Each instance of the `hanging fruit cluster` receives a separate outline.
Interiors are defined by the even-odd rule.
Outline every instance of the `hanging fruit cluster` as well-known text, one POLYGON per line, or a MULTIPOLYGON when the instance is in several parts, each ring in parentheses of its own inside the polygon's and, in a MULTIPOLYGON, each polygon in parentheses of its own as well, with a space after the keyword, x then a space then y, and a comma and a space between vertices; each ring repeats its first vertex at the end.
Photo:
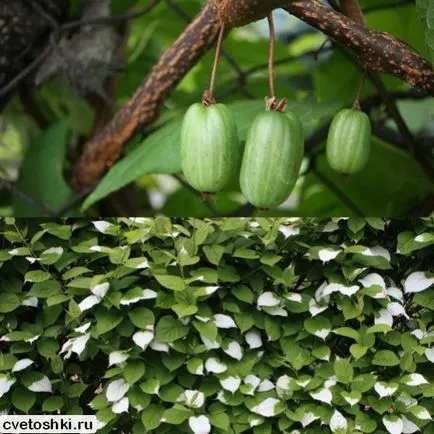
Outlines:
MULTIPOLYGON (((270 29, 269 78, 270 96, 265 98, 265 111, 260 113, 254 120, 247 135, 244 151, 238 138, 237 124, 229 109, 223 104, 217 104, 214 98, 214 93, 217 71, 225 30, 224 24, 220 31, 209 90, 205 92, 202 103, 195 103, 187 111, 183 122, 181 134, 181 157, 183 173, 190 185, 203 194, 204 200, 223 190, 238 176, 242 193, 251 204, 260 209, 275 208, 287 200, 296 185, 304 155, 304 138, 302 122, 295 113, 286 111, 287 100, 277 100, 274 79, 274 58, 275 36, 273 19, 271 13, 268 18, 270 29)), ((362 81, 356 101, 351 109, 344 109, 337 113, 331 125, 326 148, 327 158, 332 169, 346 176, 358 172, 366 166, 370 152, 371 127, 369 117, 360 110, 359 98, 363 85, 362 81)))

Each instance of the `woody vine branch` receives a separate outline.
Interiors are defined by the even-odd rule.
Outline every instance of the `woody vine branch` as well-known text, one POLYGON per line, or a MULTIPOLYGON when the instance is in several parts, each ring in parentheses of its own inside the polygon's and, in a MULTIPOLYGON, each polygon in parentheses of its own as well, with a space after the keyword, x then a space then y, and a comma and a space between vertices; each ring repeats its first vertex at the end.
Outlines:
POLYGON ((106 127, 86 144, 74 177, 74 185, 80 189, 95 183, 119 157, 125 144, 130 140, 137 131, 155 120, 159 114, 159 108, 162 103, 190 69, 195 65, 216 40, 223 22, 227 29, 245 24, 266 17, 273 9, 281 7, 352 50, 366 70, 388 73, 422 89, 427 94, 434 95, 434 74, 431 64, 419 54, 406 45, 388 34, 372 30, 342 14, 318 0, 273 0, 266 2, 259 0, 209 0, 197 17, 185 30, 174 44, 168 49, 130 100, 106 127))

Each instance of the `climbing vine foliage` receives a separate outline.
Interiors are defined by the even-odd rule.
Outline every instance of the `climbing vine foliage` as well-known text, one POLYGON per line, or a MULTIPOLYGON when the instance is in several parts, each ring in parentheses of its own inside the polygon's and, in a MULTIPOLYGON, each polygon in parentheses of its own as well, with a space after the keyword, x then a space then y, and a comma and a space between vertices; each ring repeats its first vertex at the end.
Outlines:
POLYGON ((59 221, 0 220, 0 413, 96 414, 104 432, 161 433, 305 433, 309 434, 332 433, 434 433, 434 222, 433 218, 407 220, 357 219, 261 219, 172 220, 164 218, 111 219, 91 222, 73 218, 59 221))

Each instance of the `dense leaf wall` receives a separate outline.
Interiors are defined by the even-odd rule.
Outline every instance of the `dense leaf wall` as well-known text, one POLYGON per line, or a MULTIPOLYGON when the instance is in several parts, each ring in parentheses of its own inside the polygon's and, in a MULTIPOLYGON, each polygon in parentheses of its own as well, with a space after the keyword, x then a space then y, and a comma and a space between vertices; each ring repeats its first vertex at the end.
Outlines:
POLYGON ((255 219, 180 220, 135 218, 88 222, 84 220, 32 221, 8 219, 0 221, 0 413, 95 413, 105 426, 100 432, 209 433, 388 433, 434 433, 434 264, 434 219, 386 220, 379 219, 255 219))

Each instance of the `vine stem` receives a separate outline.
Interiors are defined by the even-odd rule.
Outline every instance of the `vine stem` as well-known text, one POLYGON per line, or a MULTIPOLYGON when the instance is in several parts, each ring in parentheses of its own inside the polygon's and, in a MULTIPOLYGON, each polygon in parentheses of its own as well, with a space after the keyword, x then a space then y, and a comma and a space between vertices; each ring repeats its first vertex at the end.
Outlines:
POLYGON ((269 78, 270 98, 276 98, 276 92, 274 75, 275 57, 275 47, 276 39, 274 21, 272 11, 268 16, 268 22, 270 33, 269 55, 268 70, 269 78))
POLYGON ((222 48, 226 27, 224 23, 222 22, 218 38, 216 50, 211 77, 210 86, 208 91, 206 91, 203 100, 204 106, 208 106, 215 103, 214 95, 216 82, 217 73, 219 62, 221 56, 222 48))

